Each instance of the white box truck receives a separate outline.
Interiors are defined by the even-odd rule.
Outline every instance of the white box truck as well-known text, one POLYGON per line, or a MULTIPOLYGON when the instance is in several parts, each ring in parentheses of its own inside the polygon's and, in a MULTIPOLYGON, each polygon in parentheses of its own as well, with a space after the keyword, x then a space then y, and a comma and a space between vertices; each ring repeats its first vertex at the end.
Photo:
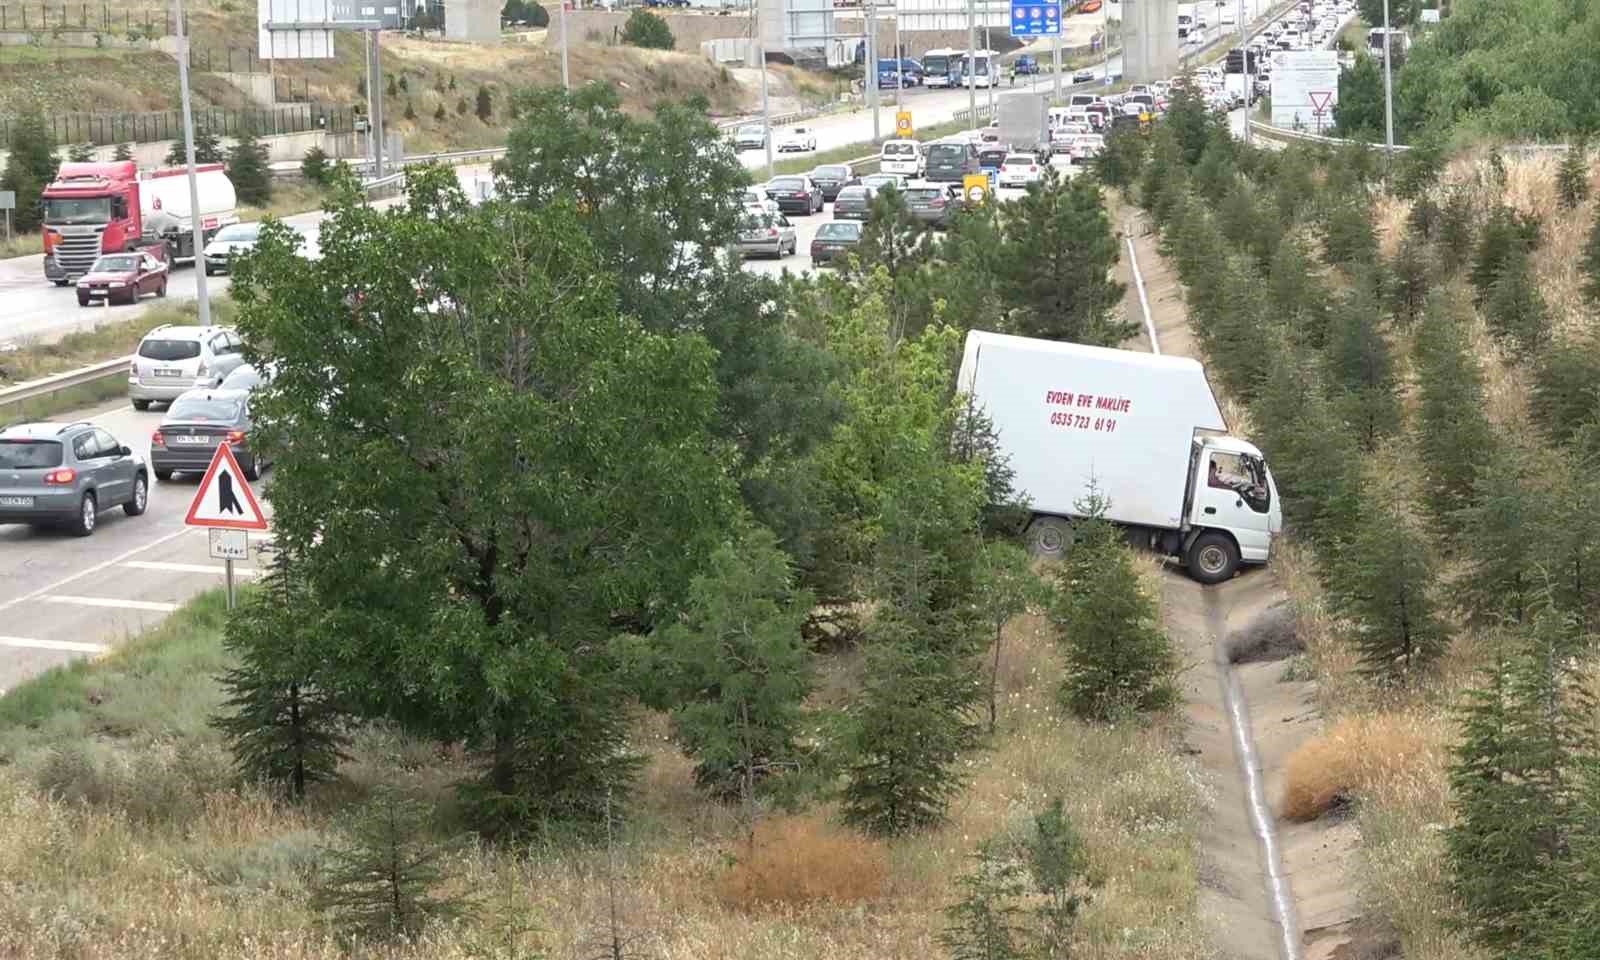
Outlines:
POLYGON ((1014 492, 1030 501, 1027 540, 1036 555, 1060 557, 1070 545, 1072 518, 1081 517, 1092 483, 1106 500, 1105 517, 1128 529, 1133 541, 1182 560, 1195 580, 1214 584, 1231 578, 1242 564, 1266 564, 1274 535, 1281 530, 1282 512, 1273 478, 1259 449, 1230 435, 1200 363, 1189 359, 974 331, 967 336, 957 387, 993 420, 1000 447, 1015 472, 1014 492))

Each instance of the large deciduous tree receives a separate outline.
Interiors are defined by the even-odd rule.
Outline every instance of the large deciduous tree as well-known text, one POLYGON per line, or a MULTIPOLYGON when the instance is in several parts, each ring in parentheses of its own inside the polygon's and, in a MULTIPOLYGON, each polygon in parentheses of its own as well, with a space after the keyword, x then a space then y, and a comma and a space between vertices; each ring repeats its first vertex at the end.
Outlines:
POLYGON ((607 642, 620 623, 644 629, 672 611, 735 512, 731 449, 712 434, 717 399, 714 352, 699 335, 650 332, 620 310, 616 289, 571 203, 554 202, 535 212, 510 204, 469 205, 450 170, 413 174, 407 204, 384 212, 368 208, 346 182, 321 230, 321 259, 309 263, 291 253, 287 229, 270 225, 259 252, 234 280, 242 334, 278 372, 256 403, 259 441, 276 452, 275 519, 277 541, 300 558, 295 569, 326 609, 329 666, 336 681, 367 714, 393 717, 413 732, 467 745, 484 773, 467 792, 479 824, 490 833, 548 820, 599 818, 607 789, 624 785, 633 765, 624 743, 629 692, 607 642))

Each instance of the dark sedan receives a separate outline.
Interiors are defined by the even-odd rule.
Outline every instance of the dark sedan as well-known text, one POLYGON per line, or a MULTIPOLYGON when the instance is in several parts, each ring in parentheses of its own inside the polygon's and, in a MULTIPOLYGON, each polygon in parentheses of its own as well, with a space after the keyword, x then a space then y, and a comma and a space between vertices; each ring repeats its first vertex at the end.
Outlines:
POLYGON ((843 188, 835 200, 833 213, 836 220, 867 220, 870 214, 870 209, 878 191, 870 186, 863 184, 843 188))
POLYGON ((843 255, 859 244, 863 235, 864 227, 860 222, 834 220, 822 225, 811 244, 810 253, 813 263, 819 266, 832 264, 836 257, 843 255))
POLYGON ((768 197, 778 204, 780 211, 784 213, 795 213, 806 216, 819 212, 823 208, 824 202, 821 190, 808 176, 782 176, 769 181, 765 187, 768 197))
POLYGON ((833 202, 842 188, 853 179, 853 174, 849 165, 820 165, 810 172, 809 177, 821 190, 824 201, 833 202))
POLYGON ((160 426, 152 436, 150 463, 158 481, 167 481, 177 472, 202 472, 208 467, 219 444, 225 442, 229 444, 246 478, 255 481, 266 465, 248 445, 251 426, 249 392, 245 390, 191 390, 179 396, 171 405, 160 426))

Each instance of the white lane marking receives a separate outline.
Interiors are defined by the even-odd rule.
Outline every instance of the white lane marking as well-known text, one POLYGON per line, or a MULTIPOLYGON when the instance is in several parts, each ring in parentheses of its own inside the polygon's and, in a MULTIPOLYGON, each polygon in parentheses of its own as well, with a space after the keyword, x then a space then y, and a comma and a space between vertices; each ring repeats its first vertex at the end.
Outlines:
POLYGON ((0 636, 0 646, 19 648, 50 650, 96 654, 106 652, 109 648, 104 644, 85 643, 66 641, 52 641, 0 636))
POLYGON ((174 603, 134 600, 129 600, 114 598, 58 595, 51 595, 44 598, 48 603, 69 604, 95 607, 116 608, 169 613, 178 609, 178 605, 174 603))
POLYGON ((146 551, 185 535, 193 533, 198 529, 185 527, 111 559, 93 565, 52 584, 16 598, 0 602, 0 612, 50 593, 78 580, 128 560, 146 551))
MULTIPOLYGON (((223 577, 226 573, 226 567, 221 564, 212 565, 157 561, 127 561, 121 565, 131 568, 159 571, 182 573, 211 574, 223 577)), ((256 576, 257 570, 252 567, 235 567, 234 572, 235 576, 248 577, 256 576)))

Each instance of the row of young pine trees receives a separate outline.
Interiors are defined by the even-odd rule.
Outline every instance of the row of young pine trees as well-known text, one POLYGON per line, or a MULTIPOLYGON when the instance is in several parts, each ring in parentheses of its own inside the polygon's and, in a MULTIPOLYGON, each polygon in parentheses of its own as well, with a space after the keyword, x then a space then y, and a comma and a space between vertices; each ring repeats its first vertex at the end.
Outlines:
MULTIPOLYGON (((1113 144, 1113 177, 1149 214, 1187 289, 1190 317, 1214 375, 1244 404, 1280 483, 1291 535, 1313 546, 1326 594, 1373 685, 1417 689, 1450 648, 1472 630, 1491 651, 1480 677, 1459 705, 1460 737, 1449 772, 1454 818, 1445 835, 1455 927, 1494 956, 1571 960, 1600 956, 1600 751, 1593 688, 1600 591, 1600 346, 1592 319, 1600 304, 1600 206, 1581 265, 1589 326, 1577 333, 1558 331, 1534 271, 1545 223, 1506 204, 1507 166, 1493 153, 1468 183, 1441 184, 1437 155, 1397 162, 1385 185, 1379 152, 1362 149, 1257 151, 1242 146, 1191 104, 1180 104, 1150 141, 1113 144), (1371 211, 1384 189, 1411 202, 1395 254, 1382 255, 1371 211), (1508 422, 1490 415, 1497 404, 1485 368, 1528 386, 1527 415, 1508 422), (1470 332, 1479 316, 1497 350, 1482 358, 1470 332)), ((1589 198, 1588 156, 1581 143, 1562 162, 1555 194, 1569 217, 1589 198)))

